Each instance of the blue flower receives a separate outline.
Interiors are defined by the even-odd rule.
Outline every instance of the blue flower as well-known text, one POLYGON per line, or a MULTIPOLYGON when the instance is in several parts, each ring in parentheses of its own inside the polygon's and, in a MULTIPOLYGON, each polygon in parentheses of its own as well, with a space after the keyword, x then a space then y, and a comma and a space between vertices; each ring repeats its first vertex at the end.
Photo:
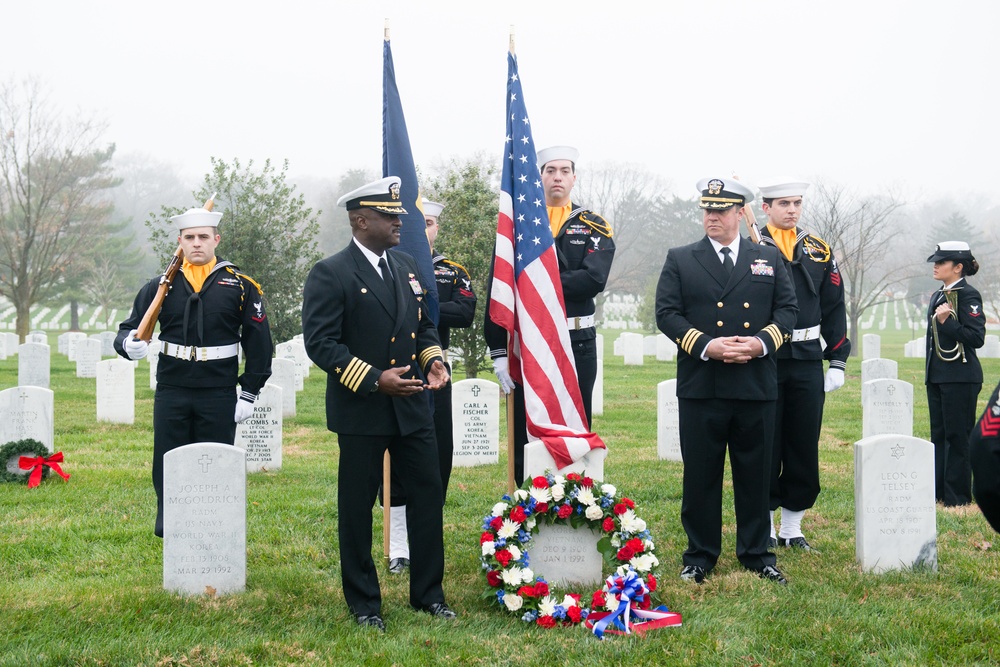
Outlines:
POLYGON ((588 618, 590 611, 589 609, 582 609, 581 612, 581 619, 585 620, 586 619, 588 618))
POLYGON ((546 480, 550 487, 554 485, 555 483, 555 478, 554 474, 550 473, 549 473, 545 475, 546 480))
POLYGON ((505 591, 502 589, 496 591, 496 596, 498 603, 503 603, 503 599, 505 595, 505 591))
POLYGON ((612 505, 613 501, 609 496, 606 495, 601 497, 600 503, 601 507, 606 509, 612 505))
POLYGON ((508 503, 512 502, 511 501, 511 497, 507 494, 504 494, 502 497, 502 500, 508 503))
POLYGON ((506 538, 497 537, 494 543, 496 549, 498 550, 506 547, 506 538))
POLYGON ((538 616, 538 612, 535 610, 530 610, 522 616, 522 621, 530 623, 535 622, 538 616))
POLYGON ((553 612, 553 617, 560 620, 566 618, 566 608, 561 605, 556 605, 553 612))

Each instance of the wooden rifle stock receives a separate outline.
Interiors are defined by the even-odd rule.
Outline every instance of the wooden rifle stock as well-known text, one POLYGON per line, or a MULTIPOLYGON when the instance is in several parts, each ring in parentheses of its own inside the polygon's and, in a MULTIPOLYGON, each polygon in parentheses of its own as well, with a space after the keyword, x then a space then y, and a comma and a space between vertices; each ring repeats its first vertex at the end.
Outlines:
POLYGON ((156 293, 137 329, 137 338, 146 342, 150 342, 164 300, 183 261, 183 249, 180 245, 171 258, 160 279, 156 293))
POLYGON ((743 208, 745 218, 745 222, 747 227, 750 240, 756 244, 762 244, 762 236, 757 225, 755 215, 750 204, 746 204, 743 208))

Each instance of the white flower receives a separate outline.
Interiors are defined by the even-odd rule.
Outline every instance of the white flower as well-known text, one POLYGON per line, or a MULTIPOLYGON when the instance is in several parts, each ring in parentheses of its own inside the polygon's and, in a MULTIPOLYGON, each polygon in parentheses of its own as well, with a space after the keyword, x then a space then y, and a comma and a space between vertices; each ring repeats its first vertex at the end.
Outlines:
POLYGON ((609 593, 606 596, 605 605, 606 609, 611 610, 611 611, 616 610, 619 604, 619 601, 617 597, 609 593))
POLYGON ((610 484, 603 484, 600 488, 602 493, 608 496, 613 498, 616 494, 616 487, 610 484))
POLYGON ((536 519, 533 517, 529 517, 525 523, 525 527, 527 531, 533 530, 536 524, 536 519))
POLYGON ((514 594, 506 594, 503 599, 503 601, 508 610, 512 611, 516 611, 520 609, 523 603, 523 600, 521 596, 514 594))
POLYGON ((554 484, 560 486, 564 486, 566 480, 564 476, 560 475, 555 475, 554 478, 554 484))
POLYGON ((505 518, 501 527, 497 532, 498 536, 505 539, 510 539, 516 535, 520 525, 520 523, 505 518))
POLYGON ((523 583, 533 583, 535 576, 533 572, 530 568, 522 568, 522 579, 523 583))
POLYGON ((578 606, 577 600, 569 595, 565 595, 563 600, 561 604, 564 608, 568 609, 574 606, 578 606))
POLYGON ((497 517, 502 516, 506 512, 508 505, 504 502, 497 502, 493 507, 491 512, 492 516, 497 517))
POLYGON ((646 530, 646 524, 644 520, 638 518, 632 509, 628 509, 621 515, 620 520, 622 530, 631 533, 638 533, 646 530))
POLYGON ((521 558, 521 550, 515 544, 510 544, 506 547, 512 556, 512 560, 516 561, 521 558))
POLYGON ((519 502, 528 499, 528 494, 524 489, 519 489, 514 492, 514 500, 519 502))
POLYGON ((531 487, 530 494, 538 503, 547 503, 551 501, 552 495, 548 487, 544 488, 531 487))
POLYGON ((522 582, 522 569, 517 566, 512 566, 500 572, 505 585, 516 586, 522 582))
POLYGON ((552 498, 556 502, 561 501, 565 496, 565 490, 563 485, 557 482, 550 490, 552 498))
POLYGON ((614 533, 610 539, 611 545, 617 549, 621 547, 622 543, 620 537, 618 533, 614 533))
POLYGON ((655 557, 651 554, 641 554, 633 557, 630 562, 636 571, 644 573, 649 571, 655 564, 655 557))
POLYGON ((595 504, 596 500, 591 488, 586 487, 582 487, 578 494, 577 499, 579 503, 590 506, 595 504))
POLYGON ((643 539, 644 549, 645 552, 651 552, 654 550, 655 546, 651 539, 643 539))
POLYGON ((604 513, 602 508, 597 505, 591 505, 586 508, 585 514, 586 518, 592 520, 596 520, 602 518, 604 513))
POLYGON ((482 555, 487 556, 495 554, 495 543, 491 541, 482 543, 482 555))
POLYGON ((556 603, 552 598, 553 597, 546 595, 539 603, 538 610, 540 616, 552 615, 555 611, 556 603))

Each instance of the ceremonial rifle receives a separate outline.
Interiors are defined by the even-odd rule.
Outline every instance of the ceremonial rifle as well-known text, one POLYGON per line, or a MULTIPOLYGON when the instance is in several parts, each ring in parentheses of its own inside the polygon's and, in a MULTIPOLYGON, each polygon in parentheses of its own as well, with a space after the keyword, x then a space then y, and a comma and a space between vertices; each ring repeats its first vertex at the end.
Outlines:
MULTIPOLYGON (((172 256, 166 268, 160 278, 157 290, 151 303, 137 328, 136 339, 150 342, 164 300, 183 262, 183 248, 179 246, 172 256)), ((209 211, 213 210, 216 193, 204 203, 205 210, 209 211)))
MULTIPOLYGON (((748 232, 749 238, 754 244, 762 244, 763 242, 762 235, 758 228, 756 219, 751 204, 747 204, 743 206, 743 211, 748 232)), ((734 179, 738 181, 740 179, 734 174, 734 179)))

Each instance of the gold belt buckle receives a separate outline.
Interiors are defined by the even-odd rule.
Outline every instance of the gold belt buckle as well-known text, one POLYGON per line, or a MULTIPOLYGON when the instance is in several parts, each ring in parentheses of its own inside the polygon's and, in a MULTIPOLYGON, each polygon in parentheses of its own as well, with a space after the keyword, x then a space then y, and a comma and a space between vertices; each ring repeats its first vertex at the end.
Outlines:
POLYGON ((198 361, 208 361, 208 355, 207 348, 203 347, 192 347, 192 358, 198 361))

